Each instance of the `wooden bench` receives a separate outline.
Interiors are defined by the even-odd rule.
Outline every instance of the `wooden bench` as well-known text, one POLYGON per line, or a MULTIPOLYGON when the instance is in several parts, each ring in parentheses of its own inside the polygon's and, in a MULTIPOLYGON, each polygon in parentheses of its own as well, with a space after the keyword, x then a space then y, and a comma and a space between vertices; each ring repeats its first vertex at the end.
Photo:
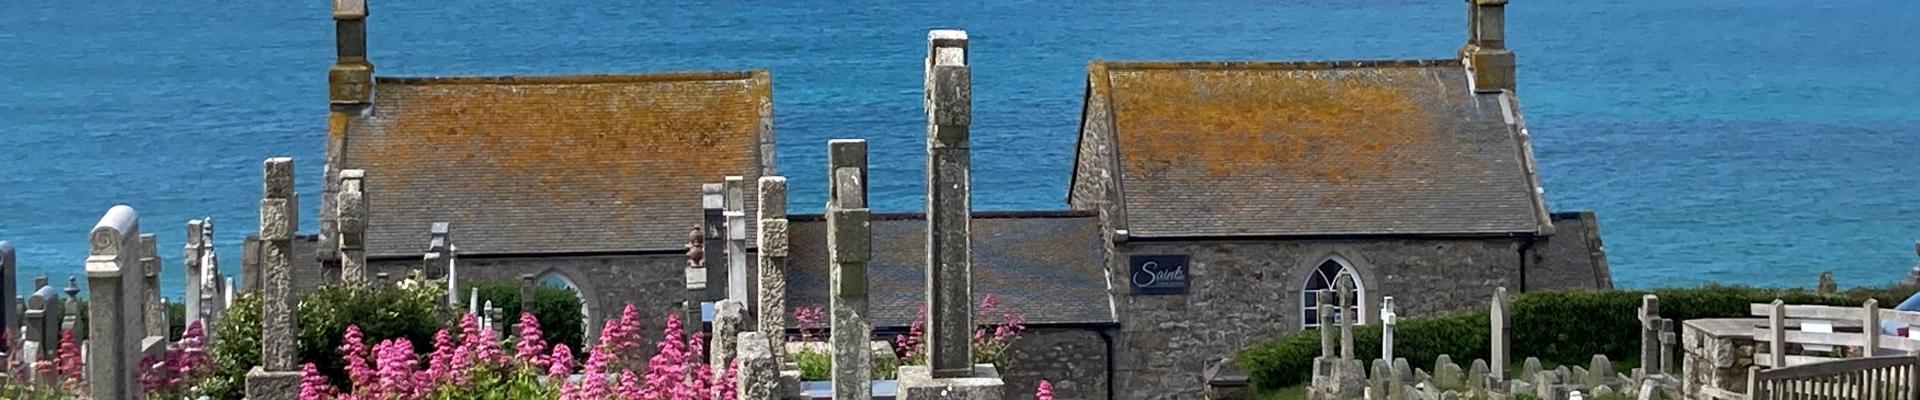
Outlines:
POLYGON ((1911 326, 1920 326, 1920 312, 1880 310, 1877 301, 1869 300, 1860 307, 1842 307, 1811 305, 1787 305, 1777 300, 1770 304, 1750 304, 1750 311, 1753 316, 1768 317, 1768 325, 1755 328, 1754 340, 1769 343, 1765 358, 1756 356, 1756 364, 1772 367, 1784 367, 1852 358, 1920 354, 1920 340, 1880 333, 1881 321, 1889 321, 1911 326), (1833 355, 1789 354, 1789 344, 1796 344, 1803 348, 1830 348, 1833 355), (1860 348, 1859 357, 1844 357, 1847 348, 1860 348))

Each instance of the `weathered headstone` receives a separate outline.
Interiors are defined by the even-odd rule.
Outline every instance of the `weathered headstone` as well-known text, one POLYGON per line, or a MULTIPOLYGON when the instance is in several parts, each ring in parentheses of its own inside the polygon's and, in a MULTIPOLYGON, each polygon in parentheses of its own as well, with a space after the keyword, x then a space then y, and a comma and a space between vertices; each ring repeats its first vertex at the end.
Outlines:
POLYGON ((1477 389, 1484 389, 1488 388, 1489 368, 1487 363, 1481 359, 1474 359, 1467 373, 1467 383, 1470 388, 1477 389))
POLYGON ((1819 279, 1817 289, 1819 294, 1824 295, 1832 295, 1836 294, 1838 290, 1836 282, 1831 271, 1824 271, 1819 275, 1819 279))
POLYGON ((91 248, 85 265, 90 287, 89 302, 90 337, 86 362, 89 392, 94 398, 109 399, 133 398, 139 394, 136 385, 136 367, 141 356, 139 346, 144 338, 145 294, 139 291, 144 282, 138 256, 143 250, 140 238, 137 213, 128 205, 116 205, 107 212, 94 227, 90 235, 91 248))
POLYGON ((722 263, 726 260, 725 248, 726 244, 725 189, 722 183, 702 184, 701 197, 703 208, 702 242, 704 256, 701 260, 700 269, 706 272, 705 288, 706 294, 702 301, 715 301, 725 298, 729 279, 727 266, 722 263))
POLYGON ((270 158, 263 163, 263 194, 260 206, 259 236, 261 243, 261 292, 262 299, 261 322, 261 364, 247 373, 245 385, 246 397, 253 400, 295 399, 301 374, 296 367, 297 323, 292 265, 292 239, 299 228, 298 197, 294 188, 294 164, 291 158, 270 158))
POLYGON ((786 293, 786 268, 789 246, 786 195, 787 182, 784 176, 764 176, 758 180, 757 205, 758 292, 759 302, 756 328, 770 342, 774 366, 782 365, 785 359, 786 293))
POLYGON ((1494 380, 1503 381, 1508 379, 1506 369, 1510 362, 1511 350, 1507 328, 1510 323, 1509 308, 1509 297, 1504 287, 1497 287, 1491 301, 1490 310, 1491 337, 1490 355, 1494 380))
POLYGON ((1317 318, 1321 349, 1320 358, 1333 359, 1338 356, 1335 351, 1336 345, 1332 323, 1334 308, 1331 291, 1323 290, 1316 293, 1316 306, 1315 311, 1317 318))
POLYGON ((1600 399, 1612 396, 1615 393, 1611 387, 1603 385, 1595 385, 1591 390, 1591 398, 1600 399))
MULTIPOLYGON (((1523 361, 1523 367, 1521 379, 1530 379, 1543 370, 1540 360, 1534 357, 1529 357, 1523 361)), ((1501 368, 1497 368, 1495 370, 1497 371, 1501 368)))
POLYGON ((830 311, 832 360, 832 385, 835 399, 866 399, 871 397, 871 353, 868 342, 871 329, 868 312, 868 285, 867 266, 871 253, 871 236, 867 203, 867 157, 865 140, 834 140, 829 142, 829 195, 827 208, 831 289, 830 311))
POLYGON ((1589 375, 1588 380, 1589 384, 1596 385, 1604 385, 1614 373, 1611 361, 1603 354, 1596 354, 1591 359, 1590 364, 1587 370, 1589 375))
POLYGON ((1463 373, 1460 367, 1449 359, 1446 355, 1442 355, 1439 360, 1436 360, 1434 378, 1435 382, 1444 388, 1455 388, 1463 386, 1463 373))
POLYGON ((1391 376, 1392 372, 1390 364, 1385 359, 1374 359, 1371 364, 1369 382, 1369 391, 1376 396, 1386 396, 1391 392, 1390 387, 1394 386, 1393 381, 1391 376))
POLYGON ((713 342, 709 354, 709 366, 713 371, 714 376, 723 376, 727 367, 733 360, 737 352, 739 335, 742 331, 745 305, 743 301, 738 299, 725 299, 716 303, 714 317, 712 322, 713 336, 713 342))
POLYGON ((360 169, 346 169, 339 172, 339 185, 334 202, 335 210, 334 222, 338 237, 336 241, 341 265, 341 281, 353 284, 363 284, 369 279, 368 267, 365 254, 364 238, 368 225, 368 212, 364 189, 365 171, 360 169))
POLYGON ((143 329, 146 337, 158 337, 165 338, 169 336, 169 325, 167 320, 166 307, 159 290, 159 278, 161 266, 158 255, 157 239, 154 234, 148 233, 140 235, 140 248, 141 254, 138 259, 143 272, 142 287, 141 292, 146 294, 142 302, 145 325, 143 329))
POLYGON ((538 284, 536 275, 531 274, 522 274, 520 277, 521 281, 520 300, 519 311, 522 313, 532 313, 534 308, 536 293, 536 288, 538 284))
POLYGON ((775 400, 780 398, 780 366, 775 362, 774 351, 766 334, 762 332, 743 332, 738 335, 739 350, 738 355, 738 366, 736 378, 738 400, 775 400))
POLYGON ((1566 379, 1569 383, 1578 386, 1585 386, 1593 384, 1591 380, 1591 375, 1590 371, 1583 367, 1579 366, 1572 366, 1566 379))
MULTIPOLYGON (((1677 338, 1674 320, 1662 318, 1659 324, 1659 374, 1668 375, 1672 374, 1673 356, 1675 353, 1674 348, 1677 343, 1677 338)), ((1868 328, 1869 331, 1875 328, 1868 328)))
POLYGON ((434 222, 430 225, 429 240, 426 250, 423 254, 421 270, 428 274, 430 279, 434 273, 447 280, 447 299, 446 304, 449 308, 459 310, 461 302, 459 298, 457 268, 457 248, 452 244, 453 236, 451 229, 450 222, 434 222))

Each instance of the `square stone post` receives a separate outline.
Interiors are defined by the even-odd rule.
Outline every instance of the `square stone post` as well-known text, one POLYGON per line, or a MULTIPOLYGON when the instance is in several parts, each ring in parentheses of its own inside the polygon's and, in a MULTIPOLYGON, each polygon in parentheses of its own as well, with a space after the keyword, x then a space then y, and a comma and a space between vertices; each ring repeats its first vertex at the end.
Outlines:
POLYGON ((296 368, 297 312, 291 261, 293 236, 298 230, 298 198, 294 188, 294 164, 292 158, 270 158, 263 163, 263 196, 260 209, 259 237, 261 241, 261 293, 263 297, 261 316, 261 364, 248 372, 245 384, 246 397, 253 400, 269 400, 292 399, 296 397, 300 373, 296 368))
POLYGON ((738 335, 739 348, 738 359, 739 364, 736 379, 738 400, 779 400, 780 365, 775 360, 774 351, 770 344, 772 340, 763 332, 743 332, 738 335))
POLYGON ((1643 374, 1650 376, 1658 373, 1660 357, 1659 342, 1659 300, 1657 296, 1651 294, 1643 295, 1643 304, 1639 310, 1638 317, 1642 325, 1641 334, 1641 370, 1643 374))
POLYGON ((145 323, 144 330, 146 337, 159 337, 164 339, 169 336, 169 325, 167 319, 165 302, 159 291, 159 277, 161 267, 159 260, 156 234, 146 233, 140 236, 140 245, 141 253, 139 260, 143 273, 142 287, 141 291, 146 294, 142 302, 145 323))
POLYGON ((100 399, 131 399, 138 395, 135 367, 140 356, 138 346, 144 338, 144 294, 136 292, 143 280, 138 262, 140 247, 137 213, 127 205, 116 205, 105 214, 91 231, 90 238, 91 249, 85 265, 89 284, 89 337, 86 368, 90 396, 100 399))
POLYGON ((871 236, 867 198, 867 154, 865 140, 838 139, 829 141, 829 194, 827 212, 830 270, 830 335, 832 388, 835 399, 871 399, 871 359, 867 264, 871 254, 871 236))
POLYGON ((1475 92, 1492 93, 1516 89, 1515 54, 1504 47, 1504 9, 1508 0, 1467 0, 1470 8, 1469 19, 1469 42, 1460 50, 1471 75, 1475 92))
POLYGON ((1509 297, 1507 291, 1504 287, 1497 287, 1490 305, 1491 341, 1491 369, 1494 381, 1500 384, 1504 384, 1508 378, 1506 370, 1510 362, 1511 350, 1507 328, 1510 323, 1509 308, 1509 297))
POLYGON ((708 298, 707 283, 707 273, 704 267, 705 251, 704 224, 691 228, 686 245, 687 265, 684 269, 684 282, 686 291, 684 295, 683 307, 684 319, 687 323, 683 324, 685 334, 689 337, 696 334, 700 331, 702 315, 702 303, 708 298))
POLYGON ((536 287, 538 283, 534 274, 522 274, 520 278, 522 282, 521 286, 519 311, 522 313, 529 313, 533 312, 536 299, 536 287))
POLYGON ((928 33, 928 46, 924 61, 924 104, 927 121, 926 211, 927 215, 927 332, 928 366, 903 366, 899 371, 898 398, 904 400, 1006 398, 1005 385, 991 364, 974 364, 971 339, 974 329, 970 250, 970 163, 971 73, 968 61, 968 36, 964 30, 933 30, 928 33))
POLYGON ((786 178, 781 176, 765 176, 758 180, 757 217, 758 278, 759 300, 756 330, 762 333, 769 342, 774 365, 784 365, 784 335, 786 327, 786 267, 789 245, 786 205, 786 178))
MULTIPOLYGON (((727 267, 729 280, 726 282, 727 298, 740 301, 742 306, 742 318, 743 326, 754 326, 753 317, 755 299, 751 298, 748 290, 750 277, 747 272, 746 246, 747 242, 746 232, 747 222, 744 205, 745 182, 742 176, 727 176, 724 181, 725 207, 727 245, 727 267)), ((730 335, 723 340, 736 340, 730 335)))
POLYGON ((430 237, 426 252, 423 256, 422 270, 431 275, 435 271, 444 271, 443 275, 447 280, 447 305, 449 309, 459 309, 460 302, 458 294, 457 283, 456 248, 451 242, 451 230, 449 222, 433 222, 430 227, 430 237))
POLYGON ((927 297, 928 305, 927 344, 929 365, 935 378, 971 376, 973 368, 971 337, 974 329, 970 277, 970 69, 967 63, 967 35, 961 30, 937 30, 930 33, 925 65, 925 106, 928 120, 926 181, 927 243, 927 297))
MULTIPOLYGON (((726 244, 725 189, 724 184, 702 184, 703 229, 702 252, 705 256, 701 260, 700 269, 706 272, 706 295, 701 301, 716 301, 726 297, 728 277, 727 267, 716 260, 715 255, 720 255, 719 260, 726 261, 724 250, 726 244)), ((699 322, 698 317, 692 322, 699 322)))
POLYGON ((204 318, 202 312, 204 305, 202 301, 203 279, 203 267, 201 263, 201 246, 204 236, 204 219, 195 219, 187 222, 186 227, 187 236, 183 248, 183 264, 186 278, 184 283, 185 289, 183 301, 186 307, 185 316, 188 322, 204 318))
POLYGON ((20 340, 17 329, 20 325, 22 316, 21 302, 17 295, 17 268, 14 248, 9 241, 0 240, 0 329, 6 329, 5 336, 12 339, 5 342, 0 342, 0 349, 12 355, 15 351, 13 343, 20 340))
POLYGON ((240 283, 238 290, 243 293, 253 293, 261 289, 260 279, 262 274, 260 266, 261 243, 257 234, 244 236, 242 244, 241 265, 242 271, 240 283))
POLYGON ((363 188, 365 171, 358 169, 340 170, 339 192, 335 194, 335 230, 339 236, 336 242, 340 256, 342 281, 351 284, 363 284, 369 279, 369 275, 364 246, 364 237, 367 227, 368 211, 363 188))

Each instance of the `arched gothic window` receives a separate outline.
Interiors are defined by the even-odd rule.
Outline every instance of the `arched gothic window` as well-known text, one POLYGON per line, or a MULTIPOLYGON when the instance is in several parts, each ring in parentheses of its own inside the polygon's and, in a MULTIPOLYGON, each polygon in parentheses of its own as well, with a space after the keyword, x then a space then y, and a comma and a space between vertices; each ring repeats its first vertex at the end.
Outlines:
MULTIPOLYGON (((1338 323, 1342 315, 1356 315, 1355 324, 1364 324, 1366 320, 1366 291, 1365 286, 1357 272, 1342 258, 1335 256, 1324 260, 1308 274, 1303 287, 1301 306, 1302 326, 1307 329, 1320 326, 1317 304, 1319 292, 1334 292, 1337 279, 1351 279, 1355 298, 1354 303, 1347 313, 1336 313, 1330 323, 1338 323)), ((1338 292, 1332 293, 1334 305, 1339 303, 1338 292)))

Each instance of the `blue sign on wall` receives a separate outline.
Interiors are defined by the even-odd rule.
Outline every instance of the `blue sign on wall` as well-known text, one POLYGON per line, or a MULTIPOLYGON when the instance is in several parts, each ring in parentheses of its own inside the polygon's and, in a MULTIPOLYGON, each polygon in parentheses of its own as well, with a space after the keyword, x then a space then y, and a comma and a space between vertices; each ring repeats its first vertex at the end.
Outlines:
POLYGON ((1129 285, 1133 294, 1187 294, 1189 285, 1187 270, 1190 258, 1186 255, 1131 255, 1129 261, 1130 269, 1129 285))

